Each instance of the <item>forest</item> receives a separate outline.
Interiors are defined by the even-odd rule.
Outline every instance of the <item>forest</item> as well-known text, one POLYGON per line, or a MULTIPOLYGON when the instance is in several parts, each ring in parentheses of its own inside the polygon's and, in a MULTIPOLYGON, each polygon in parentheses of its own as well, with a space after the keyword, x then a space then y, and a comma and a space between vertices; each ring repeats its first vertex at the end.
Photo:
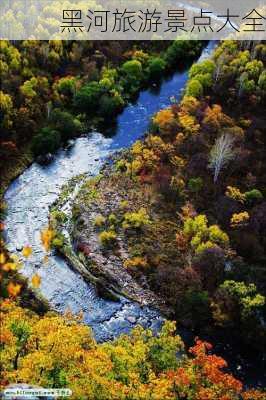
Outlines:
POLYGON ((163 42, 144 42, 142 46, 129 42, 117 42, 59 41, 40 42, 30 41, 17 42, 16 47, 7 41, 1 41, 1 121, 0 132, 1 142, 0 153, 3 184, 19 171, 35 156, 54 153, 62 143, 85 132, 92 127, 102 124, 107 120, 115 118, 129 100, 133 98, 142 87, 168 73, 184 59, 188 62, 200 54, 203 43, 184 41, 171 44, 163 42))
MULTIPOLYGON (((0 102, 0 157, 1 179, 0 237, 1 330, 0 387, 23 383, 43 387, 71 388, 73 399, 120 400, 146 399, 193 400, 262 400, 266 398, 265 381, 252 387, 247 375, 240 380, 225 354, 215 354, 218 342, 233 347, 263 375, 265 371, 266 319, 266 156, 265 110, 266 96, 266 46, 264 42, 227 40, 216 44, 209 57, 197 61, 209 44, 202 41, 149 42, 41 41, 28 40, 21 42, 1 41, 0 54, 1 81, 0 102), (81 138, 87 137, 88 132, 100 132, 108 140, 115 140, 108 131, 118 129, 125 111, 139 100, 141 93, 162 87, 177 74, 187 73, 185 86, 170 95, 167 103, 150 116, 148 128, 127 146, 109 154, 95 174, 77 174, 60 188, 60 194, 49 203, 48 221, 39 233, 43 256, 41 263, 47 275, 33 266, 30 274, 23 274, 24 266, 34 264, 36 244, 28 241, 11 249, 9 241, 10 213, 8 189, 36 165, 37 171, 46 171, 81 138), (155 308, 164 319, 157 333, 148 325, 132 322, 132 329, 103 341, 95 338, 93 327, 87 324, 82 311, 56 310, 41 292, 54 257, 60 257, 76 274, 76 287, 80 282, 80 277, 97 289, 97 295, 105 300, 110 309, 123 298, 140 305, 141 311, 148 307, 155 308), (190 341, 180 337, 182 331, 190 331, 190 341)), ((63 268, 59 274, 63 282, 65 278, 63 268)))

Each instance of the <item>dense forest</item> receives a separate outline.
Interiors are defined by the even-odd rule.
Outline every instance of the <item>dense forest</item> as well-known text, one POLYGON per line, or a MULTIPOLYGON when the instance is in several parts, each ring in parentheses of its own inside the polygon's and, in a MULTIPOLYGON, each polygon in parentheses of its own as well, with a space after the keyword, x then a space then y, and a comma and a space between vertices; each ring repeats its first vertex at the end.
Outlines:
MULTIPOLYGON (((64 213, 64 202, 73 195, 76 185, 63 188, 62 194, 50 209, 50 224, 40 235, 49 260, 50 250, 68 259, 76 267, 74 260, 78 260, 91 274, 109 287, 110 281, 118 294, 121 288, 114 278, 129 279, 145 291, 155 294, 151 301, 168 319, 155 337, 150 330, 137 327, 129 334, 101 344, 97 343, 90 328, 82 323, 82 315, 58 315, 39 297, 40 278, 36 272, 29 285, 19 272, 21 259, 5 250, 4 239, 6 205, 1 202, 1 284, 3 305, 1 311, 1 387, 21 382, 48 387, 68 387, 73 390, 73 399, 111 399, 254 400, 265 399, 265 391, 245 388, 228 370, 226 360, 212 353, 213 346, 204 339, 229 343, 241 351, 265 356, 266 334, 265 276, 266 246, 266 177, 265 162, 266 44, 258 42, 228 41, 218 44, 211 58, 191 66, 182 99, 161 110, 152 117, 148 132, 128 149, 116 154, 97 177, 83 180, 71 206, 71 218, 64 213), (189 329, 195 337, 193 344, 188 350, 178 335, 178 329, 189 329), (65 236, 66 225, 71 239, 65 236), (115 267, 110 271, 110 258, 115 267)), ((161 42, 46 42, 28 41, 11 43, 2 40, 0 55, 1 70, 0 159, 2 195, 10 182, 34 160, 43 164, 51 160, 58 149, 94 127, 104 130, 115 121, 126 105, 135 100, 142 89, 158 83, 177 69, 182 69, 197 59, 206 43, 193 41, 161 42)), ((129 290, 123 290, 123 295, 142 302, 132 284, 129 290)), ((33 251, 29 245, 21 250, 24 259, 30 258, 33 251)))
POLYGON ((165 42, 122 42, 55 41, 43 42, 30 40, 12 44, 7 41, 1 41, 0 54, 1 82, 1 106, 0 149, 2 177, 1 190, 3 191, 8 181, 17 174, 36 156, 55 152, 62 143, 85 132, 90 128, 101 125, 107 120, 114 119, 130 99, 134 98, 140 89, 151 82, 159 79, 177 66, 189 62, 199 55, 203 46, 203 42, 191 42, 187 41, 171 43, 165 42))

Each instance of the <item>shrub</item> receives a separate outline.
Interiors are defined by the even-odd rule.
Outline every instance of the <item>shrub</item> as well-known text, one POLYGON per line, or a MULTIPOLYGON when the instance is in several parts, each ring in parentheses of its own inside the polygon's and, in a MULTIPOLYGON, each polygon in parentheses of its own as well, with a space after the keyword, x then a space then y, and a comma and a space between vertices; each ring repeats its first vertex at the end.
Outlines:
POLYGON ((104 231, 100 233, 99 238, 100 242, 103 246, 108 247, 112 245, 116 242, 117 236, 115 232, 111 230, 107 230, 109 231, 104 231))
POLYGON ((245 196, 246 201, 251 202, 258 200, 264 199, 263 198, 263 194, 257 189, 253 189, 253 190, 246 192, 244 196, 245 196))
POLYGON ((65 240, 65 239, 64 235, 60 233, 56 233, 56 235, 53 239, 51 244, 53 248, 59 249, 63 247, 65 240))
POLYGON ((66 222, 68 218, 66 214, 64 212, 57 210, 51 212, 51 217, 55 219, 56 221, 60 223, 64 223, 66 222))
POLYGON ((198 177, 199 178, 191 178, 188 183, 188 187, 190 191, 194 192, 198 192, 202 189, 203 185, 203 182, 202 178, 198 177))
POLYGON ((112 225, 116 225, 118 222, 117 218, 115 214, 110 214, 108 218, 109 223, 112 225))
POLYGON ((245 194, 241 193, 241 192, 238 188, 230 186, 228 186, 226 190, 226 196, 241 203, 244 203, 245 199, 245 194))
POLYGON ((61 137, 59 132, 48 127, 46 127, 41 129, 40 133, 39 133, 33 138, 32 143, 32 150, 35 156, 40 155, 44 155, 48 153, 53 153, 59 148, 60 144, 61 137))
POLYGON ((128 259, 124 262, 124 266, 127 268, 132 269, 144 269, 148 266, 146 258, 141 257, 137 256, 130 259, 128 259))
POLYGON ((232 215, 230 222, 231 226, 234 227, 238 227, 246 225, 248 222, 250 217, 249 216, 248 212, 245 211, 245 212, 236 213, 232 215))
POLYGON ((127 200, 122 200, 120 203, 120 208, 125 209, 129 206, 127 205, 129 205, 127 200))
POLYGON ((126 160, 125 159, 122 159, 118 160, 115 164, 115 169, 118 171, 122 172, 126 172, 127 170, 127 164, 128 164, 126 160))
POLYGON ((105 217, 100 214, 96 216, 94 220, 94 226, 99 227, 103 226, 104 225, 106 221, 105 217))
POLYGON ((151 223, 151 222, 146 210, 142 207, 139 211, 130 213, 131 212, 126 213, 124 216, 124 220, 122 225, 124 229, 131 229, 129 228, 139 229, 151 223))

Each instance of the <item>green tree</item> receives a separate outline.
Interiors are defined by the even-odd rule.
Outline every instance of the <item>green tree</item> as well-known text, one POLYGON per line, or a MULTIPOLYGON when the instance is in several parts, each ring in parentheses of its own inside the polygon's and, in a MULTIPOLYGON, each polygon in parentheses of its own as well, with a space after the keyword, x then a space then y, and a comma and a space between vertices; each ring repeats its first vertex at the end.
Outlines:
POLYGON ((20 88, 21 92, 26 98, 30 98, 30 99, 36 96, 37 96, 36 88, 37 86, 38 81, 36 77, 34 77, 29 80, 25 81, 21 87, 20 88))
POLYGON ((198 54, 200 53, 200 49, 202 48, 202 42, 198 41, 177 40, 172 43, 167 49, 165 53, 165 60, 168 66, 171 68, 177 65, 178 64, 184 64, 184 59, 186 63, 187 62, 198 54))
POLYGON ((138 60, 128 60, 130 61, 126 61, 122 66, 122 71, 126 76, 127 79, 131 80, 135 80, 139 81, 143 78, 143 74, 142 65, 138 60))
POLYGON ((264 71, 260 74, 258 82, 259 89, 260 88, 264 94, 265 97, 266 93, 266 71, 264 71))
POLYGON ((148 70, 149 79, 154 80, 158 80, 162 78, 164 72, 166 67, 166 63, 162 58, 158 57, 151 57, 148 62, 148 66, 147 70, 148 70))
POLYGON ((200 98, 203 94, 203 87, 199 80, 195 79, 193 79, 189 81, 187 85, 186 90, 185 92, 186 96, 191 96, 196 98, 200 98))
POLYGON ((80 111, 88 113, 88 114, 97 111, 99 104, 99 99, 105 90, 102 87, 98 82, 94 81, 82 87, 77 93, 74 98, 74 106, 80 111))
POLYGON ((61 137, 59 132, 48 127, 44 127, 46 128, 42 128, 40 132, 35 136, 34 137, 32 143, 32 150, 35 156, 36 155, 43 155, 49 153, 53 153, 57 150, 60 145, 61 137))
POLYGON ((0 127, 4 128, 5 129, 11 128, 13 123, 12 122, 11 116, 13 111, 13 104, 12 97, 2 91, 0 91, 0 127))
POLYGON ((263 195, 260 190, 256 189, 252 189, 251 191, 245 192, 244 196, 246 201, 249 203, 252 203, 258 201, 256 200, 261 200, 263 199, 263 195))
POLYGON ((195 79, 200 82, 204 89, 212 86, 214 72, 216 68, 215 62, 211 60, 207 60, 200 63, 197 63, 193 65, 192 66, 189 73, 189 79, 195 79))
POLYGON ((99 107, 100 105, 99 111, 100 115, 101 115, 106 118, 113 118, 122 110, 124 103, 122 97, 117 95, 118 96, 112 96, 105 94, 100 98, 99 103, 99 107))
POLYGON ((68 76, 60 79, 54 84, 54 89, 55 89, 60 93, 67 96, 72 96, 75 94, 76 88, 77 78, 72 76, 68 76))
POLYGON ((55 130, 59 131, 63 140, 76 136, 82 132, 82 127, 83 129, 81 122, 76 118, 72 116, 69 112, 60 110, 61 109, 56 109, 52 111, 50 119, 52 124, 55 129, 55 130))
POLYGON ((263 318, 265 314, 265 297, 257 292, 257 287, 253 284, 247 284, 243 282, 237 282, 233 280, 229 280, 220 285, 215 294, 212 304, 212 313, 216 324, 230 330, 231 334, 237 333, 238 339, 258 349, 265 347, 266 339, 266 331, 263 318))
POLYGON ((263 66, 264 68, 262 61, 258 60, 253 60, 249 62, 248 62, 245 67, 245 70, 248 74, 249 78, 256 80, 258 79, 260 74, 263 70, 263 66))
POLYGON ((210 300, 207 291, 202 291, 190 289, 185 292, 181 306, 181 310, 178 310, 178 312, 181 312, 182 318, 189 322, 190 326, 197 327, 205 325, 211 316, 210 307, 210 300))
POLYGON ((191 178, 188 183, 188 187, 190 191, 197 193, 198 192, 202 189, 203 185, 203 181, 202 178, 198 177, 196 178, 191 178))

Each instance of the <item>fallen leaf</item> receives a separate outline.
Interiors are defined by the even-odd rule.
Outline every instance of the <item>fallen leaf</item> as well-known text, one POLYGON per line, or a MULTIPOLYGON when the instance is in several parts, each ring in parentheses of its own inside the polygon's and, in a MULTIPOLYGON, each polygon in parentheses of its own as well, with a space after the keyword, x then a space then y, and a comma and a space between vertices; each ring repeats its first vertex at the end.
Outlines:
POLYGON ((19 262, 19 257, 15 254, 11 254, 10 256, 10 260, 11 259, 15 262, 19 262))
POLYGON ((22 251, 22 255, 27 258, 32 254, 32 248, 29 246, 25 246, 22 251))
POLYGON ((43 263, 46 264, 48 263, 49 259, 48 255, 45 255, 43 259, 43 263))
POLYGON ((0 253, 0 264, 4 264, 6 260, 5 254, 4 253, 0 253))
POLYGON ((7 287, 8 294, 12 297, 15 297, 20 293, 21 289, 21 285, 13 283, 14 282, 10 282, 7 287))
POLYGON ((54 231, 48 228, 45 228, 41 233, 41 240, 44 247, 47 252, 50 250, 51 242, 54 237, 55 234, 54 231))
POLYGON ((13 271, 17 269, 17 265, 14 263, 8 262, 10 263, 5 263, 2 268, 2 270, 7 272, 9 271, 13 271))
POLYGON ((39 287, 41 282, 41 278, 38 274, 34 274, 32 277, 31 282, 33 286, 33 287, 37 288, 39 287))

